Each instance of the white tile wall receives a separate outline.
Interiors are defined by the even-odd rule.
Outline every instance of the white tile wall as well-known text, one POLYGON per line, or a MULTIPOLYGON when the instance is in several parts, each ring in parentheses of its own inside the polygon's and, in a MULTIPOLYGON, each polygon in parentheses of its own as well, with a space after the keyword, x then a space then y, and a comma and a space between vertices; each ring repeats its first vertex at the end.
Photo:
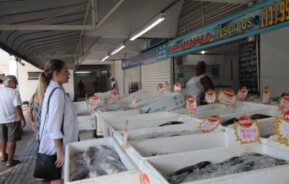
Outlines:
POLYGON ((261 72, 260 70, 261 90, 267 85, 271 87, 272 91, 272 97, 276 97, 285 92, 289 92, 289 51, 289 28, 284 28, 279 30, 273 31, 267 33, 261 34, 260 41, 260 58, 261 72))

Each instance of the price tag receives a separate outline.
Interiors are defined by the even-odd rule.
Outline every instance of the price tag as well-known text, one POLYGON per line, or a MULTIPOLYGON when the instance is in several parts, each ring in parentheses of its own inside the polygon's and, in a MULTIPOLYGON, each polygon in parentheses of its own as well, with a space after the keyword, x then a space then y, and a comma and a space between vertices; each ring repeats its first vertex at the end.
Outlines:
POLYGON ((208 104, 215 103, 216 99, 216 92, 215 94, 214 90, 210 89, 208 89, 205 94, 205 100, 208 104))
POLYGON ((220 92, 219 97, 219 102, 225 105, 232 106, 234 106, 236 103, 236 97, 235 92, 231 89, 227 88, 229 89, 225 89, 225 90, 220 92))
POLYGON ((275 132, 278 140, 279 140, 285 143, 287 147, 289 144, 289 111, 288 111, 284 113, 284 118, 282 118, 276 117, 276 121, 275 132))
POLYGON ((111 99, 114 100, 118 100, 119 99, 119 95, 117 91, 113 90, 111 94, 111 99))
POLYGON ((209 132, 213 131, 219 126, 220 122, 220 116, 218 115, 212 115, 212 116, 207 119, 206 119, 199 124, 199 129, 204 132, 209 132))
POLYGON ((169 83, 167 82, 165 82, 165 90, 169 92, 171 91, 171 88, 169 83))
POLYGON ((174 92, 176 92, 176 93, 181 91, 181 86, 180 82, 177 81, 174 85, 174 92))
POLYGON ((161 83, 160 82, 157 86, 157 91, 160 93, 164 91, 164 89, 165 89, 163 84, 161 83))
POLYGON ((124 137, 123 146, 126 146, 127 145, 128 135, 128 121, 127 119, 124 125, 124 131, 123 129, 124 134, 124 137))
POLYGON ((268 103, 268 102, 270 98, 270 89, 267 85, 264 89, 262 97, 262 103, 268 103))
POLYGON ((137 98, 135 97, 137 96, 132 96, 131 101, 131 105, 134 105, 132 106, 136 105, 137 98))
POLYGON ((238 120, 238 121, 234 126, 234 132, 236 137, 236 141, 240 143, 241 144, 247 144, 260 142, 259 128, 256 122, 257 121, 252 120, 249 116, 241 116, 238 120))
POLYGON ((100 97, 98 95, 94 95, 89 98, 89 103, 94 107, 100 106, 101 100, 100 102, 100 97))
POLYGON ((190 95, 187 97, 186 104, 186 108, 188 113, 192 114, 196 112, 196 110, 197 106, 195 97, 194 97, 190 95))
POLYGON ((284 94, 284 95, 280 97, 278 106, 280 110, 283 114, 289 110, 289 93, 288 93, 284 94))
POLYGON ((148 175, 145 173, 144 172, 142 176, 143 184, 150 184, 150 181, 148 175))
POLYGON ((248 94, 248 90, 247 87, 243 87, 238 91, 237 95, 237 99, 238 101, 242 101, 246 100, 248 94))

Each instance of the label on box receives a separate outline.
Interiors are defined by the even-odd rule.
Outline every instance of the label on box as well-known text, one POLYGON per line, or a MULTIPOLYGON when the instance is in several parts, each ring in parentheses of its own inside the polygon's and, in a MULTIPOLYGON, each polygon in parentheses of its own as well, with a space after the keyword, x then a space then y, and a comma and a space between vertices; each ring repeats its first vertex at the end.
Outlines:
POLYGON ((269 101, 270 97, 270 88, 266 86, 264 89, 262 97, 262 103, 267 103, 269 101))
POLYGON ((124 135, 123 147, 124 146, 128 145, 127 144, 128 136, 128 120, 126 120, 124 126, 124 131, 123 129, 124 135))
POLYGON ((229 89, 226 89, 220 92, 219 97, 219 102, 225 105, 232 106, 234 106, 236 103, 236 97, 235 92, 231 89, 227 88, 229 89))
POLYGON ((111 99, 114 100, 118 100, 119 99, 119 95, 117 91, 113 90, 111 94, 111 99))
POLYGON ((205 94, 205 100, 208 104, 215 103, 216 99, 216 92, 215 94, 214 90, 210 89, 208 89, 205 94))
POLYGON ((199 129, 204 132, 209 132, 213 131, 219 126, 220 122, 220 116, 218 115, 213 115, 203 121, 199 124, 199 129))
POLYGON ((280 110, 283 114, 287 112, 289 109, 289 93, 288 93, 284 94, 284 95, 280 97, 278 106, 280 110))
POLYGON ((192 114, 196 112, 197 105, 195 97, 194 97, 190 95, 187 97, 186 104, 186 108, 188 113, 192 114))
POLYGON ((181 86, 180 82, 176 82, 174 85, 174 92, 180 92, 181 90, 181 86))
POLYGON ((237 95, 237 99, 238 101, 242 101, 246 100, 248 93, 248 89, 246 87, 242 87, 238 92, 237 95))
POLYGON ((234 126, 234 132, 236 137, 236 141, 240 143, 241 144, 245 144, 256 143, 260 142, 260 139, 259 128, 256 122, 257 121, 252 120, 249 116, 241 116, 238 120, 238 121, 234 126))

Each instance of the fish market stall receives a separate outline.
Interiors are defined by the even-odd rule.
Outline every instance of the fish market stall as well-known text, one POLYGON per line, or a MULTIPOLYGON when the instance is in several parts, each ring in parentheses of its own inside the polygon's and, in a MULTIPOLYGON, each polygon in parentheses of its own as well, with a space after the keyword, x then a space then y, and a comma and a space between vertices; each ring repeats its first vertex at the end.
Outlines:
POLYGON ((289 183, 289 177, 288 173, 289 169, 289 155, 287 150, 282 149, 260 144, 254 145, 247 145, 233 146, 221 148, 217 148, 206 150, 202 150, 158 156, 149 158, 142 164, 141 169, 143 173, 143 177, 151 183, 166 184, 188 183, 197 184, 207 184, 211 183, 218 184, 257 184, 255 183, 269 184, 276 183, 281 184, 285 184, 289 183))
MULTIPOLYGON (((198 129, 196 125, 186 124, 180 124, 180 125, 156 127, 151 127, 139 129, 130 130, 128 136, 128 141, 140 141, 148 139, 162 138, 167 137, 181 136, 186 135, 200 134, 204 132, 198 129)), ((121 144, 123 143, 124 136, 123 131, 116 131, 114 135, 115 139, 121 144)), ((214 131, 215 132, 220 131, 220 128, 214 131)))
POLYGON ((128 129, 131 130, 136 129, 140 129, 152 127, 157 127, 174 125, 183 124, 189 124, 193 126, 197 126, 195 125, 201 121, 199 119, 191 118, 181 115, 173 113, 167 112, 155 112, 157 113, 143 114, 131 116, 126 116, 118 118, 109 118, 105 119, 105 122, 103 127, 104 137, 108 137, 112 135, 115 131, 118 131, 123 130, 125 121, 128 121, 128 129))
POLYGON ((225 132, 217 132, 215 133, 207 133, 194 135, 190 135, 170 137, 150 139, 146 139, 141 141, 129 141, 127 146, 126 151, 137 165, 141 165, 142 161, 154 156, 165 155, 175 153, 210 149, 218 147, 223 147, 228 146, 235 143, 231 143, 226 140, 225 132))
POLYGON ((107 139, 90 140, 68 144, 66 148, 65 158, 64 173, 64 182, 74 184, 94 183, 103 184, 113 184, 117 183, 124 184, 134 184, 139 182, 140 172, 135 165, 121 148, 116 141, 111 138, 105 138, 107 139))
POLYGON ((73 103, 75 110, 77 116, 83 116, 90 115, 91 113, 88 107, 88 105, 86 101, 82 101, 80 102, 73 102, 73 103))
POLYGON ((97 118, 97 129, 98 135, 102 135, 104 134, 103 129, 104 119, 108 117, 117 117, 125 115, 126 116, 138 114, 144 112, 146 113, 164 111, 169 111, 183 106, 184 104, 183 98, 180 94, 167 92, 159 93, 153 92, 155 93, 150 93, 148 94, 152 95, 147 98, 142 97, 142 100, 141 100, 137 102, 133 105, 126 106, 122 106, 120 100, 119 103, 120 103, 119 108, 114 108, 114 110, 111 110, 111 108, 106 108, 102 107, 98 109, 94 112, 97 118), (120 111, 118 112, 113 112, 115 111, 120 111))

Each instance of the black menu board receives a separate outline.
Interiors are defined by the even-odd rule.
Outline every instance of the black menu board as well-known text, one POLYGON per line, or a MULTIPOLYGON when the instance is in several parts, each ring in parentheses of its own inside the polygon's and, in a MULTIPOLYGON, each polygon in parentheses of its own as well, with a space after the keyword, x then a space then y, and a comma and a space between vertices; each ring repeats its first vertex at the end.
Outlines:
POLYGON ((239 75, 240 87, 246 86, 248 89, 250 94, 251 93, 256 94, 258 93, 257 64, 257 60, 256 43, 255 41, 251 41, 240 45, 239 48, 239 75))

